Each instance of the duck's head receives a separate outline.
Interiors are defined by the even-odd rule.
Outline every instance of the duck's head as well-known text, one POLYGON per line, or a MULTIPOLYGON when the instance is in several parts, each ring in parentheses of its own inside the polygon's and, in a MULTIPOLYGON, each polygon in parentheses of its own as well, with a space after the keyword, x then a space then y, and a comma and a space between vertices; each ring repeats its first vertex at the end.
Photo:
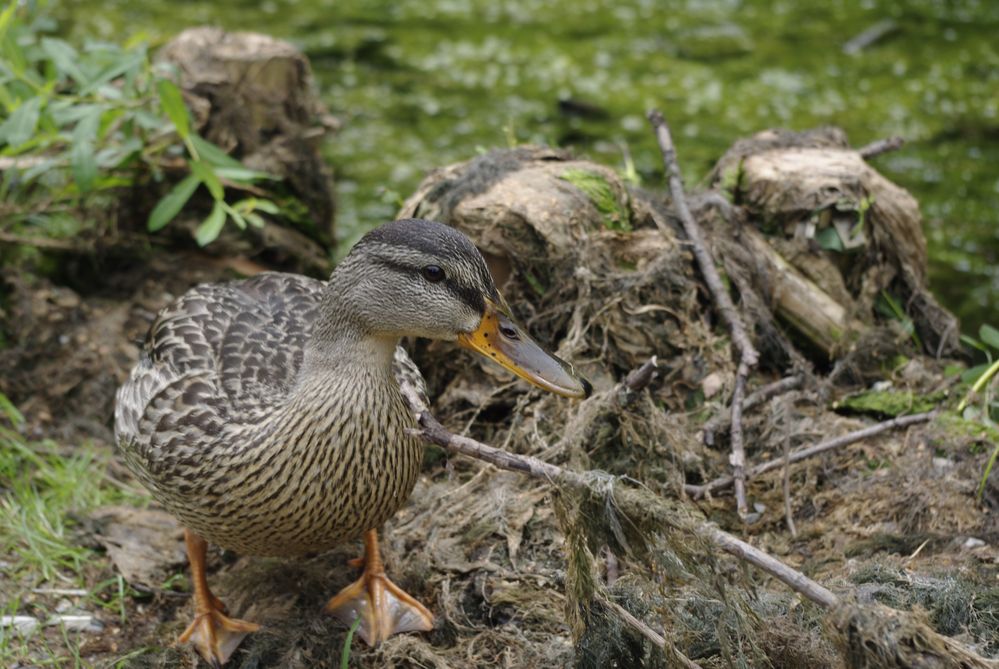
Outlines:
POLYGON ((521 377, 542 388, 568 397, 583 398, 591 393, 591 384, 575 373, 571 366, 543 349, 514 321, 509 308, 499 293, 481 254, 465 235, 446 225, 419 219, 405 219, 383 225, 365 235, 354 247, 337 269, 331 282, 337 284, 337 300, 359 327, 371 335, 390 337, 415 336, 456 342, 489 358, 521 377))

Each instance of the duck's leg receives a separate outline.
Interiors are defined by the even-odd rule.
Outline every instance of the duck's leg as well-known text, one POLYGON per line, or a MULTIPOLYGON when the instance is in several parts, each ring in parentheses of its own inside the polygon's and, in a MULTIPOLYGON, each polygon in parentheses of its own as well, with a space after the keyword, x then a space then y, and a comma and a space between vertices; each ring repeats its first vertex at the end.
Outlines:
POLYGON ((226 662, 242 640, 248 633, 256 631, 261 627, 257 624, 227 617, 225 605, 209 590, 205 569, 205 563, 207 544, 203 538, 189 530, 185 529, 185 541, 193 579, 195 607, 195 619, 178 639, 178 643, 192 643, 200 655, 214 667, 219 667, 226 662))
POLYGON ((411 631, 430 631, 433 626, 433 617, 429 610, 387 578, 380 554, 376 530, 368 530, 364 536, 365 549, 363 558, 351 562, 356 566, 363 565, 362 577, 342 590, 327 603, 324 610, 350 625, 360 616, 361 622, 357 632, 369 645, 374 646, 396 633, 411 631))

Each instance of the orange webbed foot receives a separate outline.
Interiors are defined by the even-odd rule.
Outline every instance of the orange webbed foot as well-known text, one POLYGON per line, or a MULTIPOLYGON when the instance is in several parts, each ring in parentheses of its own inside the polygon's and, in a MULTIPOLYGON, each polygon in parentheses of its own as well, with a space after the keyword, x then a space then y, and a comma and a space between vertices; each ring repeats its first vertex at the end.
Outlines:
POLYGON ((363 559, 364 571, 361 578, 345 588, 327 603, 323 609, 349 625, 359 618, 358 635, 371 646, 375 646, 389 638, 393 634, 412 631, 428 631, 433 629, 433 615, 427 608, 391 581, 385 574, 378 549, 377 536, 373 530, 365 535, 365 555, 363 559))

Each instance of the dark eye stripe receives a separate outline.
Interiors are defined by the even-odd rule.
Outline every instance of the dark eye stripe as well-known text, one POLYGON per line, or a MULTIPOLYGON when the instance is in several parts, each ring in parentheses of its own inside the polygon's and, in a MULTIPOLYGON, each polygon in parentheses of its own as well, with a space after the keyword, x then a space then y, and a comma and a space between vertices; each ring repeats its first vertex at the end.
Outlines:
MULTIPOLYGON (((443 285, 455 298, 461 301, 480 314, 485 312, 485 300, 480 291, 469 286, 457 283, 453 277, 448 277, 445 272, 445 276, 439 285, 443 285)), ((407 274, 415 274, 424 279, 423 268, 417 268, 401 263, 394 262, 387 259, 381 258, 377 261, 382 265, 395 271, 407 274)))

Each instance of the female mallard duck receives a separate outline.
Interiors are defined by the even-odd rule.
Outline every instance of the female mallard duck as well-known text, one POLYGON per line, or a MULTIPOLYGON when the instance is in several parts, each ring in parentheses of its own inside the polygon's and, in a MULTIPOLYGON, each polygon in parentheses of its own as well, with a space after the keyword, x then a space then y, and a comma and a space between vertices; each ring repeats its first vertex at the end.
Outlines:
POLYGON ((422 442, 406 430, 415 424, 398 386, 403 377, 423 379, 398 344, 401 337, 414 336, 453 341, 484 354, 520 376, 548 390, 570 397, 586 397, 590 386, 560 360, 543 351, 513 321, 479 252, 464 235, 442 224, 413 219, 391 222, 365 235, 325 283, 296 275, 268 273, 243 281, 198 286, 162 311, 150 329, 142 358, 116 396, 116 440, 128 464, 156 499, 183 523, 194 586, 195 618, 179 641, 190 642, 212 664, 223 664, 244 636, 260 626, 227 617, 223 603, 209 591, 205 573, 206 541, 252 555, 292 556, 323 551, 364 534, 363 576, 330 600, 325 609, 349 622, 361 616, 360 635, 374 645, 396 632, 431 629, 432 613, 386 578, 378 550, 377 529, 403 505, 414 487, 421 464, 422 442))

